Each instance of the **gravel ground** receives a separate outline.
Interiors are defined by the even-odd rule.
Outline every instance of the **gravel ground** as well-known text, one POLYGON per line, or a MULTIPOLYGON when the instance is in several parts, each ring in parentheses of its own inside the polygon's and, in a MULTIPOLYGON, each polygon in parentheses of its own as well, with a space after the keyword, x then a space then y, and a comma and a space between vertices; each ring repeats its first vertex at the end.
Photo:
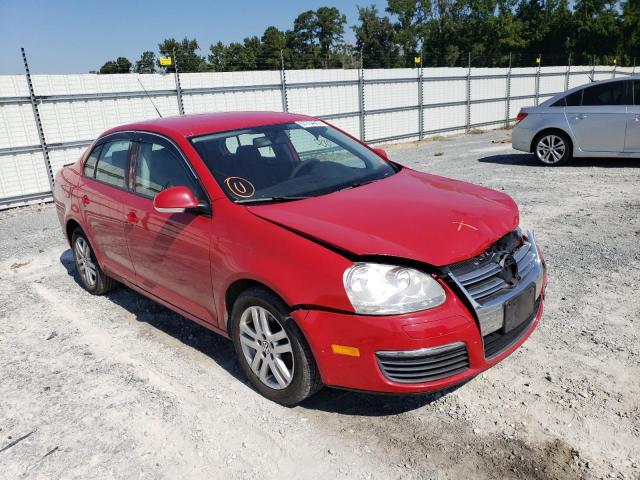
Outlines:
POLYGON ((511 151, 506 130, 478 134, 389 147, 391 158, 422 170, 489 186, 510 193, 521 207, 522 224, 535 229, 549 266, 550 282, 542 325, 522 348, 504 362, 451 393, 411 397, 378 396, 326 389, 296 408, 285 408, 267 401, 251 389, 234 360, 231 343, 123 287, 100 299, 85 293, 78 284, 70 252, 61 235, 54 209, 49 205, 0 212, 0 478, 368 478, 445 479, 474 478, 640 478, 640 252, 640 160, 582 160, 560 168, 538 167, 531 156, 511 151))

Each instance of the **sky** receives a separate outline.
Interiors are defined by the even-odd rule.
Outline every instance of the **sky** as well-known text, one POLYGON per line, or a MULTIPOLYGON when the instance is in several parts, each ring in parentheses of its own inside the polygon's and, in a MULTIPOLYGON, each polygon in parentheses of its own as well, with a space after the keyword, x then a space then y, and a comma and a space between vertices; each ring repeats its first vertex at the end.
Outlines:
POLYGON ((31 73, 83 73, 98 69, 106 61, 124 55, 134 64, 144 50, 157 51, 157 45, 165 38, 173 37, 179 40, 187 36, 198 41, 201 55, 206 55, 210 44, 220 41, 227 43, 255 35, 261 36, 266 27, 272 25, 284 30, 292 28, 294 18, 301 12, 323 6, 336 6, 347 16, 346 41, 353 41, 354 37, 350 26, 357 22, 357 6, 377 5, 381 14, 386 6, 386 0, 283 0, 279 1, 259 0, 208 1, 204 0, 131 0, 127 1, 119 0, 0 0, 0 74, 20 74, 25 73, 19 47, 25 47, 31 73))

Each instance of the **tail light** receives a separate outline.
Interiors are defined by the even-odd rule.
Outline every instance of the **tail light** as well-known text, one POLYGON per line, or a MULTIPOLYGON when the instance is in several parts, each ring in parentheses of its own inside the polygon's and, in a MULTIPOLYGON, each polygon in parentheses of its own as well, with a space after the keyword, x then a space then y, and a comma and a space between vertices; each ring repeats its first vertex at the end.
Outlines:
POLYGON ((523 120, 527 117, 528 113, 524 112, 520 112, 517 114, 516 121, 516 122, 520 122, 523 120))

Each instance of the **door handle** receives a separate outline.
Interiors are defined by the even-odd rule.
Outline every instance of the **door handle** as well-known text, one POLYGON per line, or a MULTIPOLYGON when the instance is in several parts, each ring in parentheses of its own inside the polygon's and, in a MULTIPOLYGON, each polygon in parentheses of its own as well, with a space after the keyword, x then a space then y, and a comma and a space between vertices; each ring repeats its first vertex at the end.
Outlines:
POLYGON ((573 118, 576 120, 581 120, 586 118, 587 116, 588 115, 581 114, 579 115, 577 115, 573 118))
POLYGON ((634 119, 636 122, 640 122, 640 115, 636 115, 634 119))
POLYGON ((89 197, 87 195, 83 195, 81 199, 81 202, 84 207, 88 206, 90 202, 89 197))
POLYGON ((130 223, 136 223, 138 222, 138 218, 135 212, 132 211, 127 214, 127 221, 130 223))

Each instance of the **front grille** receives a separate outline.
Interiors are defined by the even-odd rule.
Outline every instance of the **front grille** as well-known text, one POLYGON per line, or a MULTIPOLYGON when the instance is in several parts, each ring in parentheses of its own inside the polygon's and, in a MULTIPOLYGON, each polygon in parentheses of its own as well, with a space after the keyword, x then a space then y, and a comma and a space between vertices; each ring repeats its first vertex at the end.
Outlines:
POLYGON ((540 307, 540 298, 538 298, 535 305, 533 314, 525 321, 520 325, 505 334, 502 329, 489 334, 483 337, 484 349, 486 359, 490 359, 496 356, 511 346, 527 331, 535 319, 540 307))
POLYGON ((409 351, 381 351, 376 353, 380 368, 386 378, 395 382, 406 383, 417 383, 428 382, 448 377, 469 369, 469 357, 465 343, 458 342, 453 344, 432 348, 409 351))
POLYGON ((473 299, 481 305, 505 290, 514 287, 506 282, 503 275, 503 268, 499 263, 505 254, 512 254, 517 264, 517 271, 520 278, 524 278, 533 267, 537 256, 533 246, 529 241, 523 240, 518 243, 513 241, 507 242, 502 239, 493 246, 479 256, 448 266, 453 275, 473 299))

